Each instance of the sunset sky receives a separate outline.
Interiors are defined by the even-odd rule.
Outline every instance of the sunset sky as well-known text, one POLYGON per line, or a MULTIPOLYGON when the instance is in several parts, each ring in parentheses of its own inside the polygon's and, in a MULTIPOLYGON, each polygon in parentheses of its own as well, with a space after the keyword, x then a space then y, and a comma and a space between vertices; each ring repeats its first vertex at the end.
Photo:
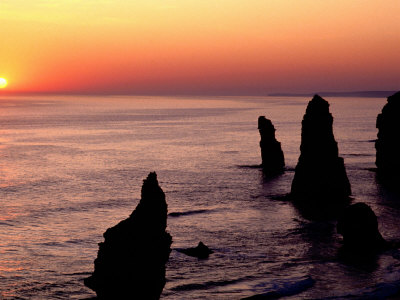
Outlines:
POLYGON ((0 92, 38 92, 120 94, 204 94, 227 95, 258 95, 279 92, 353 91, 364 90, 398 90, 400 86, 400 0, 300 0, 131 0, 0 0, 0 77, 8 79, 8 86, 0 92))

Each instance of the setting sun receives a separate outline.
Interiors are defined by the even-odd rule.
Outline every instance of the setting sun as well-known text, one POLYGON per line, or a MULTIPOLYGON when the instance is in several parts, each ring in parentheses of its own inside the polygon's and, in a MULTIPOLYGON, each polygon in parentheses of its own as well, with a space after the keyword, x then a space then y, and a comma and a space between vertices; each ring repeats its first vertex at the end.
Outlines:
POLYGON ((6 87, 8 83, 6 79, 4 78, 0 78, 0 88, 5 88, 6 87))

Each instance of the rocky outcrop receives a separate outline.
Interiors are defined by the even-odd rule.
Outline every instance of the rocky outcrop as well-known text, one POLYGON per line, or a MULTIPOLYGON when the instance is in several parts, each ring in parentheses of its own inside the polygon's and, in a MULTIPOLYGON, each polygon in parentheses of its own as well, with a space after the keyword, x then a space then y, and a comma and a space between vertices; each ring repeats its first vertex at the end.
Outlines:
POLYGON ((285 164, 283 151, 282 151, 280 142, 277 141, 275 137, 275 129, 271 121, 263 116, 258 117, 258 128, 260 133, 261 139, 260 143, 261 151, 262 163, 261 165, 263 169, 264 173, 270 174, 272 175, 282 173, 284 170, 285 164))
POLYGON ((304 203, 315 200, 319 203, 326 203, 328 199, 337 202, 345 199, 347 200, 351 193, 351 187, 346 172, 343 159, 338 156, 338 147, 333 134, 333 118, 329 110, 329 103, 316 94, 308 104, 302 123, 301 144, 300 149, 301 153, 295 170, 295 174, 291 188, 291 197, 304 203))
POLYGON ((94 290, 99 298, 114 299, 158 299, 165 284, 165 265, 168 260, 171 249, 172 237, 166 232, 167 220, 167 206, 164 193, 158 183, 156 173, 150 173, 143 183, 140 202, 130 216, 113 227, 107 229, 104 235, 104 242, 99 243, 98 256, 94 262, 95 268, 91 276, 84 281, 85 285, 94 290))
POLYGON ((388 244, 383 238, 378 229, 378 223, 376 215, 368 205, 364 203, 358 203, 348 206, 339 220, 337 226, 337 232, 343 236, 344 247, 348 250, 353 251, 360 255, 368 253, 373 253, 386 248, 388 244))
POLYGON ((377 121, 376 126, 378 129, 378 138, 375 143, 376 153, 376 164, 378 171, 381 175, 394 176, 394 175, 399 176, 398 173, 400 169, 400 96, 400 92, 398 92, 387 98, 387 102, 383 108, 382 113, 377 116, 377 121))
POLYGON ((213 253, 213 251, 211 250, 204 244, 200 241, 196 248, 190 248, 178 250, 178 251, 190 256, 196 257, 200 259, 205 259, 209 257, 209 255, 213 253))

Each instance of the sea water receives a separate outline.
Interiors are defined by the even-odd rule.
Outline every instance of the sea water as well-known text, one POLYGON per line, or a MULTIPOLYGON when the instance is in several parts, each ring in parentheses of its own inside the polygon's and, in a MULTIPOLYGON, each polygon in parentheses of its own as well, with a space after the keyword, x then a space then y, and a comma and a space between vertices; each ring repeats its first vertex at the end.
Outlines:
MULTIPOLYGON (((99 243, 105 230, 129 216, 139 201, 142 182, 149 172, 156 171, 168 204, 169 216, 167 229, 173 237, 172 251, 166 267, 167 282, 162 295, 162 299, 236 299, 257 294, 276 293, 295 299, 383 298, 400 291, 400 255, 396 250, 385 252, 366 265, 355 265, 338 259, 342 239, 336 232, 334 221, 311 221, 304 218, 284 196, 289 192, 299 152, 302 119, 309 99, 292 97, 225 97, 205 98, 183 97, 120 97, 44 96, 40 97, 1 97, 0 104, 0 291, 5 299, 81 299, 93 297, 94 293, 83 285, 83 281, 93 270, 99 243), (285 155, 286 173, 274 178, 265 178, 260 169, 252 167, 261 163, 257 120, 261 114, 271 119, 285 155), (173 249, 193 247, 201 240, 215 252, 206 261, 187 256, 173 249)), ((381 234, 388 240, 400 240, 400 195, 380 184, 372 170, 375 166, 376 117, 387 100, 374 98, 327 98, 334 118, 334 132, 352 187, 353 202, 366 202, 377 213, 381 234)))

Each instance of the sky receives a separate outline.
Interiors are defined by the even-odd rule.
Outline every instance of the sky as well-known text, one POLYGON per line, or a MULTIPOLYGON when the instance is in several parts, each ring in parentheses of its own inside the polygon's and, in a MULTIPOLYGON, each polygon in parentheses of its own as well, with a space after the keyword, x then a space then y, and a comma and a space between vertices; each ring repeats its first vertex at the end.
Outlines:
POLYGON ((0 77, 8 79, 8 86, 0 91, 14 93, 142 94, 227 95, 262 95, 279 92, 302 93, 323 91, 400 90, 400 0, 394 0, 158 0, 0 0, 0 77))

